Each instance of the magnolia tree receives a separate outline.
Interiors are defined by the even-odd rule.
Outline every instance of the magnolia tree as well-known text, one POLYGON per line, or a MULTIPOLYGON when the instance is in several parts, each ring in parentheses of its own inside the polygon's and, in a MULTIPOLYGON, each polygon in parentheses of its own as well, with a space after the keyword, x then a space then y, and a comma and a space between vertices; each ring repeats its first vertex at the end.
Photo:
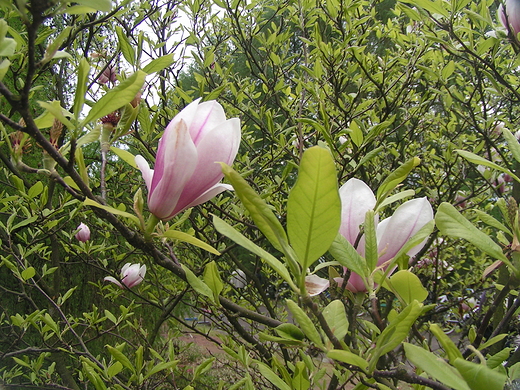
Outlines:
POLYGON ((0 248, 0 387, 54 389, 399 389, 515 390, 520 382, 519 255, 520 146, 516 136, 518 117, 518 7, 514 0, 497 7, 490 2, 442 1, 216 1, 36 1, 0 2, 0 114, 2 177, 0 248), (193 362, 185 357, 196 346, 180 341, 194 333, 220 346, 220 352, 193 362))

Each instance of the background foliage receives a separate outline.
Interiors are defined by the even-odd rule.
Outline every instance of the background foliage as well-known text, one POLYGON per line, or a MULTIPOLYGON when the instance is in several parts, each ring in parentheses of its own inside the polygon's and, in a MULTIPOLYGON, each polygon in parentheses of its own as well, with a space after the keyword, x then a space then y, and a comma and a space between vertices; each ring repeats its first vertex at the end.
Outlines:
MULTIPOLYGON (((514 134, 518 129, 518 39, 497 22, 495 1, 421 1, 314 0, 98 1, 1 1, 0 48, 1 191, 0 268, 0 381, 5 388, 77 389, 220 388, 341 389, 348 385, 386 389, 406 383, 415 388, 500 389, 520 378, 518 339, 518 207, 518 186, 514 179, 520 154, 514 134), (330 151, 340 185, 355 176, 376 191, 390 174, 415 156, 422 160, 402 181, 400 189, 413 189, 417 197, 427 196, 437 214, 437 227, 409 265, 429 294, 423 302, 403 302, 392 289, 378 289, 377 297, 343 291, 336 285, 317 297, 298 296, 258 252, 246 250, 216 230, 212 214, 285 264, 287 257, 265 234, 252 212, 236 199, 249 184, 283 227, 287 225, 288 198, 305 151, 318 144, 330 151), (130 155, 140 154, 153 161, 162 131, 177 112, 196 98, 219 100, 229 117, 240 117, 243 137, 234 168, 245 181, 234 183, 235 189, 160 225, 152 242, 145 239, 136 217, 134 194, 144 185, 130 155), (221 344, 227 354, 224 362, 237 374, 207 383, 214 357, 196 365, 192 374, 184 368, 183 347, 176 337, 193 331, 221 344), (130 291, 102 282, 106 275, 118 276, 121 267, 128 262, 148 265, 145 282, 130 291), (220 251, 219 255, 167 236, 170 228, 186 232, 220 251), (118 109, 122 119, 108 137, 109 149, 103 149, 103 118, 118 109), (73 237, 80 222, 87 223, 93 234, 88 242, 80 243, 73 237), (230 280, 238 268, 246 274, 246 286, 238 289, 230 280), (186 273, 186 268, 212 288, 208 295, 186 273), (209 320, 209 328, 194 324, 193 318, 209 320), (488 268, 497 260, 510 263, 506 266, 488 268), (118 79, 102 82, 111 71, 118 79), (491 242, 477 238, 477 228, 491 242), (106 205, 94 208, 85 199, 106 205), (129 104, 140 93, 136 106, 129 104)), ((330 280, 344 271, 333 262, 316 273, 330 280)), ((394 203, 380 212, 380 220, 398 207, 394 203)), ((335 260, 327 252, 317 264, 335 260)))

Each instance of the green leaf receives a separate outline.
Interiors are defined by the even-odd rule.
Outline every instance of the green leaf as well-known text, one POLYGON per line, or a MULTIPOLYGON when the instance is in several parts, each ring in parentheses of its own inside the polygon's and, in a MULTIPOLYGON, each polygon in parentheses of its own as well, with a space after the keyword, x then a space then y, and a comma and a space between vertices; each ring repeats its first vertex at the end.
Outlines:
POLYGON ((366 370, 369 364, 365 359, 351 352, 343 350, 336 350, 334 349, 327 352, 327 357, 345 363, 361 368, 364 372, 366 370))
POLYGON ((214 295, 215 302, 218 302, 218 297, 224 286, 220 277, 215 261, 212 261, 206 265, 204 271, 203 275, 203 279, 206 284, 212 291, 214 295))
POLYGON ((480 210, 475 209, 471 210, 476 213, 478 218, 484 223, 497 229, 502 231, 512 237, 513 235, 510 229, 504 225, 496 219, 490 215, 480 210))
POLYGON ((179 362, 179 360, 175 360, 175 361, 166 362, 162 362, 158 364, 154 365, 150 371, 146 373, 144 379, 148 379, 151 376, 161 371, 175 368, 179 362))
POLYGON ((363 132, 359 126, 356 122, 357 121, 352 121, 349 127, 348 131, 352 140, 352 141, 355 145, 359 147, 363 143, 364 137, 363 132))
POLYGON ((290 286, 294 291, 298 291, 298 290, 291 277, 286 267, 277 259, 272 255, 261 248, 244 236, 231 226, 215 215, 213 217, 213 223, 217 231, 232 240, 239 245, 260 257, 280 275, 290 286))
POLYGON ((453 367, 448 364, 442 359, 434 354, 420 347, 407 343, 403 343, 406 356, 414 365, 427 373, 428 375, 455 390, 470 390, 470 389, 464 380, 453 367))
POLYGON ((107 211, 113 214, 122 216, 128 218, 134 222, 139 226, 139 221, 138 217, 134 215, 124 211, 119 210, 115 208, 98 203, 91 199, 87 198, 86 198, 83 204, 87 206, 91 206, 99 208, 107 211))
POLYGON ((456 210, 451 204, 444 202, 439 207, 435 217, 436 224, 441 234, 446 235, 451 237, 462 238, 466 240, 490 256, 503 262, 515 270, 515 269, 503 253, 502 248, 491 239, 488 235, 484 233, 476 227, 456 210))
POLYGON ((193 381, 197 380, 199 377, 210 369, 211 369, 212 365, 216 358, 214 357, 210 357, 203 362, 197 366, 194 372, 193 381))
POLYGON ((115 28, 118 39, 120 49, 123 55, 127 62, 131 65, 135 65, 136 54, 132 45, 120 26, 116 26, 115 28))
POLYGON ((111 145, 110 150, 128 164, 134 168, 137 168, 135 161, 135 156, 126 150, 121 149, 113 146, 112 147, 111 145))
POLYGON ((174 55, 172 54, 168 54, 153 60, 145 66, 142 70, 148 74, 151 74, 159 71, 165 68, 170 66, 174 61, 174 55))
POLYGON ((318 348, 324 349, 323 342, 322 344, 321 338, 316 328, 310 318, 306 314, 293 300, 287 299, 286 301, 288 308, 292 314, 295 320, 305 334, 307 338, 315 344, 318 348))
POLYGON ((27 193, 28 197, 32 199, 36 197, 41 194, 44 188, 44 187, 41 181, 38 181, 29 189, 27 193))
POLYGON ((34 215, 34 216, 28 218, 24 220, 23 220, 10 228, 10 232, 16 231, 17 230, 22 227, 29 225, 36 221, 38 219, 38 215, 34 215))
POLYGON ((306 366, 303 361, 298 361, 295 366, 294 373, 291 383, 292 389, 297 390, 308 390, 310 386, 310 382, 308 376, 308 371, 306 366))
POLYGON ((520 182, 520 178, 508 169, 501 166, 488 160, 473 153, 462 150, 456 150, 457 153, 470 162, 481 165, 487 166, 494 169, 508 174, 517 181, 520 182))
POLYGON ((361 276, 366 278, 369 275, 365 259, 359 255, 359 254, 356 250, 345 237, 338 233, 334 241, 330 247, 329 251, 334 258, 343 266, 347 268, 361 276))
POLYGON ((507 379, 506 375, 490 368, 483 364, 476 364, 459 358, 454 361, 453 364, 468 384, 471 390, 503 390, 507 379))
POLYGON ((328 304, 323 310, 322 314, 334 335, 338 340, 342 340, 348 332, 349 326, 349 322, 346 314, 345 307, 342 301, 336 299, 328 304))
POLYGON ((86 58, 81 58, 77 74, 77 81, 73 107, 73 114, 77 120, 83 108, 87 88, 88 78, 90 70, 90 65, 86 58))
POLYGON ((122 364, 122 365, 130 370, 134 373, 135 373, 135 369, 134 367, 128 358, 120 350, 109 345, 106 345, 106 347, 114 359, 122 364))
POLYGON ((375 342, 376 346, 370 362, 369 372, 372 372, 381 356, 391 351, 403 342, 408 335, 411 327, 415 321, 422 312, 423 305, 416 301, 414 301, 401 311, 389 324, 378 337, 375 342))
POLYGON ((147 75, 144 71, 137 71, 114 88, 110 90, 100 99, 95 103, 82 123, 80 127, 84 127, 85 124, 98 119, 109 114, 122 107, 133 100, 138 92, 140 91, 147 75))
POLYGON ((391 291, 395 291, 408 305, 415 300, 422 302, 428 297, 428 291, 426 290, 417 276, 408 270, 401 270, 393 275, 383 283, 383 286, 391 291))
POLYGON ((73 116, 69 112, 62 108, 59 101, 55 101, 49 102, 38 101, 37 103, 43 108, 47 110, 51 114, 62 123, 70 130, 75 130, 76 126, 66 117, 69 116, 73 116))
POLYGON ((276 327, 275 330, 280 337, 293 340, 301 341, 303 340, 305 336, 303 332, 296 326, 293 324, 289 323, 285 323, 276 327))
POLYGON ((110 12, 112 9, 112 4, 111 0, 75 0, 75 3, 81 4, 95 9, 96 10, 104 12, 110 12))
POLYGON ((170 229, 164 232, 160 237, 165 237, 194 245, 211 253, 216 255, 220 255, 220 252, 208 244, 184 232, 170 229))
POLYGON ((402 199, 413 196, 415 195, 415 191, 411 189, 407 190, 405 190, 391 196, 387 197, 384 201, 379 204, 378 209, 373 211, 377 212, 379 210, 380 210, 386 206, 391 204, 402 199))
POLYGON ((519 143, 517 138, 512 134, 510 130, 503 126, 502 131, 503 135, 515 160, 520 163, 520 143, 519 143))
POLYGON ((413 168, 420 164, 420 160, 418 157, 414 157, 404 163, 398 168, 389 175, 378 188, 376 197, 377 199, 376 210, 380 204, 388 195, 392 191, 397 187, 397 185, 404 181, 413 168))
POLYGON ((36 272, 34 268, 32 267, 28 267, 21 272, 21 275, 24 281, 26 281, 31 278, 35 276, 36 272))
POLYGON ((107 377, 112 378, 121 372, 123 368, 123 365, 118 361, 115 362, 115 363, 108 367, 107 373, 107 377))
POLYGON ((339 197, 335 166, 331 153, 326 149, 316 146, 305 151, 302 158, 297 181, 289 195, 287 209, 287 230, 291 245, 296 253, 303 269, 307 268, 328 250, 337 235, 340 224, 341 202, 339 197))
POLYGON ((373 210, 368 210, 365 215, 364 230, 365 228, 365 257, 367 269, 369 274, 373 272, 377 265, 378 261, 378 247, 377 240, 375 223, 374 218, 375 218, 373 210))
POLYGON ((292 390, 290 386, 283 381, 276 373, 272 371, 270 367, 269 367, 263 363, 256 361, 257 365, 258 365, 258 369, 263 377, 264 377, 268 380, 274 385, 278 387, 278 389, 283 390, 292 390))
POLYGON ((509 335, 507 334, 499 334, 490 339, 481 345, 479 346, 479 350, 481 350, 485 349, 498 342, 502 340, 509 335))
POLYGON ((430 324, 430 330, 437 339, 439 343, 447 354, 450 363, 453 363, 455 359, 463 357, 461 352, 450 338, 450 337, 446 335, 440 326, 436 324, 430 324))
POLYGON ((277 218, 273 213, 268 205, 264 201, 241 176, 228 165, 221 163, 223 173, 234 189, 236 194, 249 212, 255 224, 277 250, 284 252, 284 247, 288 246, 288 241, 285 231, 277 218))
POLYGON ((194 290, 198 293, 210 298, 213 302, 215 298, 211 289, 206 283, 201 280, 188 268, 185 265, 181 264, 182 269, 185 271, 187 281, 194 290))

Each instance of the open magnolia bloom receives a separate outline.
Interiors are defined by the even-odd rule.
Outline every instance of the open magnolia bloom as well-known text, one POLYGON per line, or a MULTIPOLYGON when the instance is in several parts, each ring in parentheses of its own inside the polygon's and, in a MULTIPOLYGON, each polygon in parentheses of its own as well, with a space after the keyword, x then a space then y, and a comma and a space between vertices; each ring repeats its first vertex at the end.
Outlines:
POLYGON ((135 157, 136 164, 141 171, 148 189, 148 207, 151 213, 161 220, 168 220, 187 208, 198 205, 209 200, 225 190, 233 188, 231 186, 219 183, 223 176, 219 162, 223 162, 230 165, 236 156, 239 147, 241 136, 240 122, 238 118, 227 119, 221 105, 215 101, 201 103, 199 99, 190 104, 177 114, 167 127, 159 142, 154 169, 150 169, 148 162, 140 155, 135 157))
MULTIPOLYGON (((376 217, 376 233, 379 257, 377 265, 380 266, 394 257, 408 241, 412 237, 421 229, 433 219, 433 210, 427 199, 423 197, 407 201, 397 208, 392 216, 378 223, 376 217)), ((356 251, 364 256, 364 238, 358 239, 360 231, 360 226, 364 221, 366 212, 375 206, 375 196, 367 185, 358 179, 351 179, 340 188, 340 195, 342 202, 342 219, 340 232, 354 247, 357 241, 356 251)), ((366 287, 361 277, 352 271, 345 288, 353 292, 359 292, 366 291, 366 287)), ((410 249, 406 254, 413 257, 424 245, 425 241, 410 249)), ((343 279, 336 277, 338 284, 342 285, 343 279)))
POLYGON ((113 277, 109 276, 104 278, 105 281, 111 282, 117 285, 122 288, 124 284, 127 288, 131 288, 141 283, 145 277, 146 271, 146 265, 126 263, 121 270, 121 282, 113 277))

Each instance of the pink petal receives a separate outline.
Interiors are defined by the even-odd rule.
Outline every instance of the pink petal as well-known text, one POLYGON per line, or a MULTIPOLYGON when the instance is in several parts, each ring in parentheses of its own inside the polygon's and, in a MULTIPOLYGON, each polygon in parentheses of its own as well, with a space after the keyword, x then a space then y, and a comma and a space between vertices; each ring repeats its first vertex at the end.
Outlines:
POLYGON ((138 156, 135 156, 135 162, 137 166, 140 170, 145 181, 147 187, 149 191, 150 191, 154 170, 150 169, 148 162, 140 155, 136 155, 138 156))
MULTIPOLYGON (((354 293, 362 292, 366 292, 368 290, 367 289, 363 281, 359 275, 354 272, 352 272, 347 283, 346 288, 348 290, 354 293)), ((338 277, 333 279, 337 282, 340 287, 343 285, 344 278, 338 277)))
POLYGON ((227 190, 233 191, 233 187, 230 185, 221 183, 217 183, 217 184, 209 189, 200 196, 194 200, 189 204, 181 208, 180 201, 177 207, 174 212, 175 215, 191 207, 193 207, 208 201, 224 191, 227 190))
POLYGON ((175 209, 174 214, 194 204, 199 204, 203 202, 196 203, 197 199, 199 198, 222 179, 223 176, 220 165, 216 162, 223 162, 227 164, 231 164, 237 154, 240 143, 240 122, 238 118, 233 118, 222 123, 208 133, 197 145, 198 159, 197 165, 190 179, 186 184, 175 209))
POLYGON ((108 281, 113 283, 117 285, 121 288, 123 288, 122 284, 116 279, 114 277, 108 276, 103 279, 106 281, 108 281))
POLYGON ((193 118, 189 128, 192 139, 197 146, 201 140, 204 139, 209 132, 226 121, 225 113, 223 107, 214 100, 212 101, 205 102, 198 105, 196 114, 193 118))
POLYGON ((160 141, 152 183, 148 196, 148 206, 150 211, 156 216, 161 219, 168 219, 173 217, 173 212, 182 192, 193 173, 197 164, 197 151, 190 137, 185 123, 181 120, 175 128, 170 128, 163 136, 160 141))
POLYGON ((364 223, 366 212, 374 208, 376 201, 375 197, 371 189, 362 181, 358 179, 352 178, 345 183, 339 190, 342 205, 342 209, 340 233, 353 245, 354 245, 360 231, 360 225, 364 223))
MULTIPOLYGON (((383 226, 380 230, 378 227, 378 251, 383 253, 379 260, 378 264, 381 264, 393 258, 412 236, 433 219, 433 211, 431 206, 426 197, 415 199, 406 202, 397 208, 393 215, 389 218, 388 222, 382 221, 383 226)), ((424 243, 412 249, 418 251, 424 243)))

